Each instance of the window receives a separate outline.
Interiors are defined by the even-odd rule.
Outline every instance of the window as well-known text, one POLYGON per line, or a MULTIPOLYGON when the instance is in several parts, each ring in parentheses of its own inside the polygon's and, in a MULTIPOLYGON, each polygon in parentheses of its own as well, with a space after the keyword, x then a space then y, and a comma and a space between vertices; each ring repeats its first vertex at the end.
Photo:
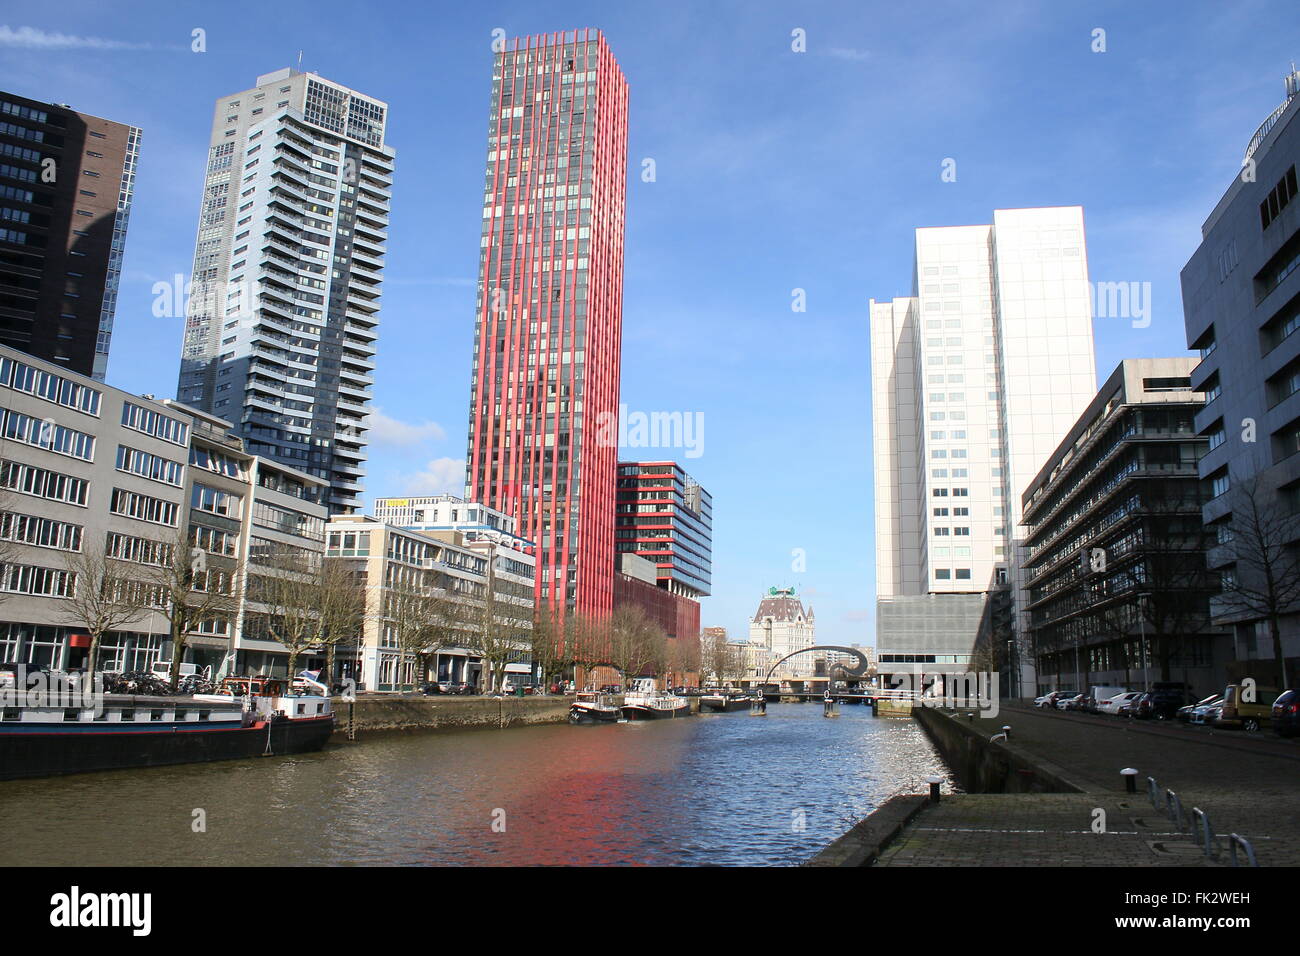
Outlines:
POLYGON ((98 416, 101 394, 94 389, 12 359, 0 356, 0 386, 5 386, 90 415, 98 416))
POLYGON ((192 490, 191 507, 195 509, 236 519, 240 518, 240 511, 242 500, 242 496, 237 495, 201 484, 195 483, 192 490))
POLYGON ((183 480, 183 464, 119 444, 116 466, 118 470, 131 473, 149 479, 180 487, 183 480))
POLYGON ((960 568, 955 570, 955 578, 958 580, 971 580, 971 569, 962 569, 960 568))
POLYGON ((1293 164, 1260 204, 1261 227, 1266 230, 1297 193, 1297 182, 1295 168, 1293 164))
POLYGON ((116 514, 158 524, 176 527, 179 510, 179 504, 116 488, 112 492, 110 510, 116 514))
POLYGON ((185 423, 161 414, 125 401, 123 408, 121 425, 179 446, 189 446, 189 426, 185 423))
POLYGON ((0 539, 41 547, 74 552, 80 552, 82 544, 82 526, 37 516, 4 512, 0 512, 0 539))
POLYGON ((935 569, 935 576, 936 580, 949 580, 951 576, 951 573, 949 569, 935 569))
POLYGON ((109 531, 106 541, 106 554, 116 559, 154 566, 170 566, 174 556, 173 544, 109 531))
POLYGON ((1227 469, 1223 468, 1210 477, 1212 497, 1218 497, 1227 492, 1230 488, 1230 477, 1227 469))
POLYGON ((4 408, 0 413, 0 435, 6 438, 86 461, 93 461, 95 440, 91 435, 58 424, 49 419, 38 419, 4 408))
POLYGON ((76 575, 70 571, 36 566, 13 564, 5 564, 0 569, 0 591, 50 597, 70 597, 75 593, 76 575))
POLYGON ((4 460, 0 465, 0 486, 20 493, 81 506, 86 506, 88 483, 84 480, 30 465, 4 460))

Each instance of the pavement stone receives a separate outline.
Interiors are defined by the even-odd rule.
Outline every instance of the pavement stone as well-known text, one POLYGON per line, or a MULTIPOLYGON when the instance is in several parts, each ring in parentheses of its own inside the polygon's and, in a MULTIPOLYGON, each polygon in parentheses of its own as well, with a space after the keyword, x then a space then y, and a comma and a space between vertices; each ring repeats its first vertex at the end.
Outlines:
POLYGON ((1230 866, 1227 835, 1235 831, 1251 841, 1261 866, 1300 864, 1300 745, 1267 735, 1036 710, 1004 705, 995 718, 976 718, 974 727, 988 738, 1011 725, 1009 748, 1028 758, 1049 761, 1064 769, 1086 792, 1050 794, 952 794, 921 812, 881 854, 875 866, 1230 866), (1162 802, 1165 788, 1176 791, 1187 815, 1195 805, 1208 813, 1216 834, 1214 859, 1207 859, 1191 837, 1189 823, 1180 831, 1169 817, 1152 806, 1146 793, 1147 776, 1156 778, 1162 802), (1127 766, 1139 769, 1139 793, 1127 794, 1119 771, 1127 766), (1105 811, 1105 832, 1093 832, 1094 810, 1105 811))

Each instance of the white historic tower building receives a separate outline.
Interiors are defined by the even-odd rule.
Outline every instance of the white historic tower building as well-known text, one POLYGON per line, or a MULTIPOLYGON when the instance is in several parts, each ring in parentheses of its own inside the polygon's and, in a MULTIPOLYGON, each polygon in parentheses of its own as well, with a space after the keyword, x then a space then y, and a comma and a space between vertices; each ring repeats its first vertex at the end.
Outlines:
MULTIPOLYGON (((812 607, 804 608, 793 588, 773 588, 762 599, 750 623, 749 640, 751 646, 761 646, 767 651, 769 660, 774 662, 795 651, 815 644, 815 619, 812 607)), ((774 674, 775 678, 786 678, 812 674, 814 670, 814 655, 803 655, 780 666, 774 674)))

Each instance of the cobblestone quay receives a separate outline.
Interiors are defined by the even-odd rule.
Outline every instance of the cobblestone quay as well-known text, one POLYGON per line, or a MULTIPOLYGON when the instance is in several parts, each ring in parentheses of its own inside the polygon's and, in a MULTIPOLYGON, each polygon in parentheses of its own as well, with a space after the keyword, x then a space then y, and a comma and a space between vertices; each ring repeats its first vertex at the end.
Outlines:
MULTIPOLYGON (((948 793, 914 817, 874 860, 880 866, 1231 866, 1227 835, 1236 832, 1250 841, 1261 866, 1300 864, 1300 802, 1296 798, 1300 772, 1300 745, 1274 735, 1039 710, 1023 705, 1003 706, 997 717, 968 719, 966 714, 929 711, 919 720, 962 724, 962 731, 978 735, 992 760, 1027 775, 1044 768, 1037 778, 1055 780, 1065 792, 948 793), (1214 829, 1211 858, 1192 839, 1191 808, 1206 811, 1214 829), (1166 788, 1177 793, 1185 818, 1181 828, 1164 809, 1166 788), (1137 768, 1138 793, 1128 794, 1120 770, 1137 768), (1157 780, 1161 809, 1154 808, 1147 794, 1147 777, 1157 780), (1006 725, 1011 727, 1009 740, 992 740, 1006 725)), ((943 750, 955 727, 931 735, 943 750)))

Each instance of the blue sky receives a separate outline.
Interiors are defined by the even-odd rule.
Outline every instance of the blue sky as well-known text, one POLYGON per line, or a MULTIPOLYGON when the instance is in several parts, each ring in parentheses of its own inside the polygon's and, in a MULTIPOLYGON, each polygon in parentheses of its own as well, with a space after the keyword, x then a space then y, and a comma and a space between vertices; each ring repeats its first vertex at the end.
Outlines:
MULTIPOLYGON (((742 635, 763 588, 793 584, 816 608, 822 642, 870 642, 875 637, 867 303, 910 291, 914 227, 990 222, 994 208, 1079 204, 1085 209, 1092 280, 1152 283, 1151 326, 1101 318, 1095 326, 1100 377, 1124 357, 1185 354, 1178 272, 1198 243, 1199 227, 1237 171, 1253 130, 1282 99, 1282 77, 1300 51, 1292 3, 952 3, 806 2, 636 3, 113 3, 30 4, 0 32, 0 88, 143 127, 143 144, 108 378, 115 387, 167 397, 174 395, 182 321, 152 317, 152 284, 189 271, 214 100, 252 86, 257 75, 296 63, 390 103, 389 141, 398 152, 375 391, 380 419, 366 483, 371 495, 459 489, 464 451, 493 28, 512 36, 594 25, 604 30, 631 88, 622 398, 631 410, 704 413, 703 455, 682 462, 714 495, 714 596, 704 602, 703 621, 742 635), (189 51, 194 28, 207 30, 207 53, 189 51), (790 311, 794 288, 806 289, 807 312, 790 311), (643 158, 655 159, 656 182, 638 176, 643 158), (956 182, 939 179, 946 158, 957 160, 956 182), (806 31, 806 53, 790 49, 794 29, 806 31), (1090 49, 1096 28, 1105 29, 1106 52, 1090 49), (806 571, 791 570, 796 547, 806 553, 806 571)), ((643 458, 682 457, 680 448, 625 452, 643 458)))

